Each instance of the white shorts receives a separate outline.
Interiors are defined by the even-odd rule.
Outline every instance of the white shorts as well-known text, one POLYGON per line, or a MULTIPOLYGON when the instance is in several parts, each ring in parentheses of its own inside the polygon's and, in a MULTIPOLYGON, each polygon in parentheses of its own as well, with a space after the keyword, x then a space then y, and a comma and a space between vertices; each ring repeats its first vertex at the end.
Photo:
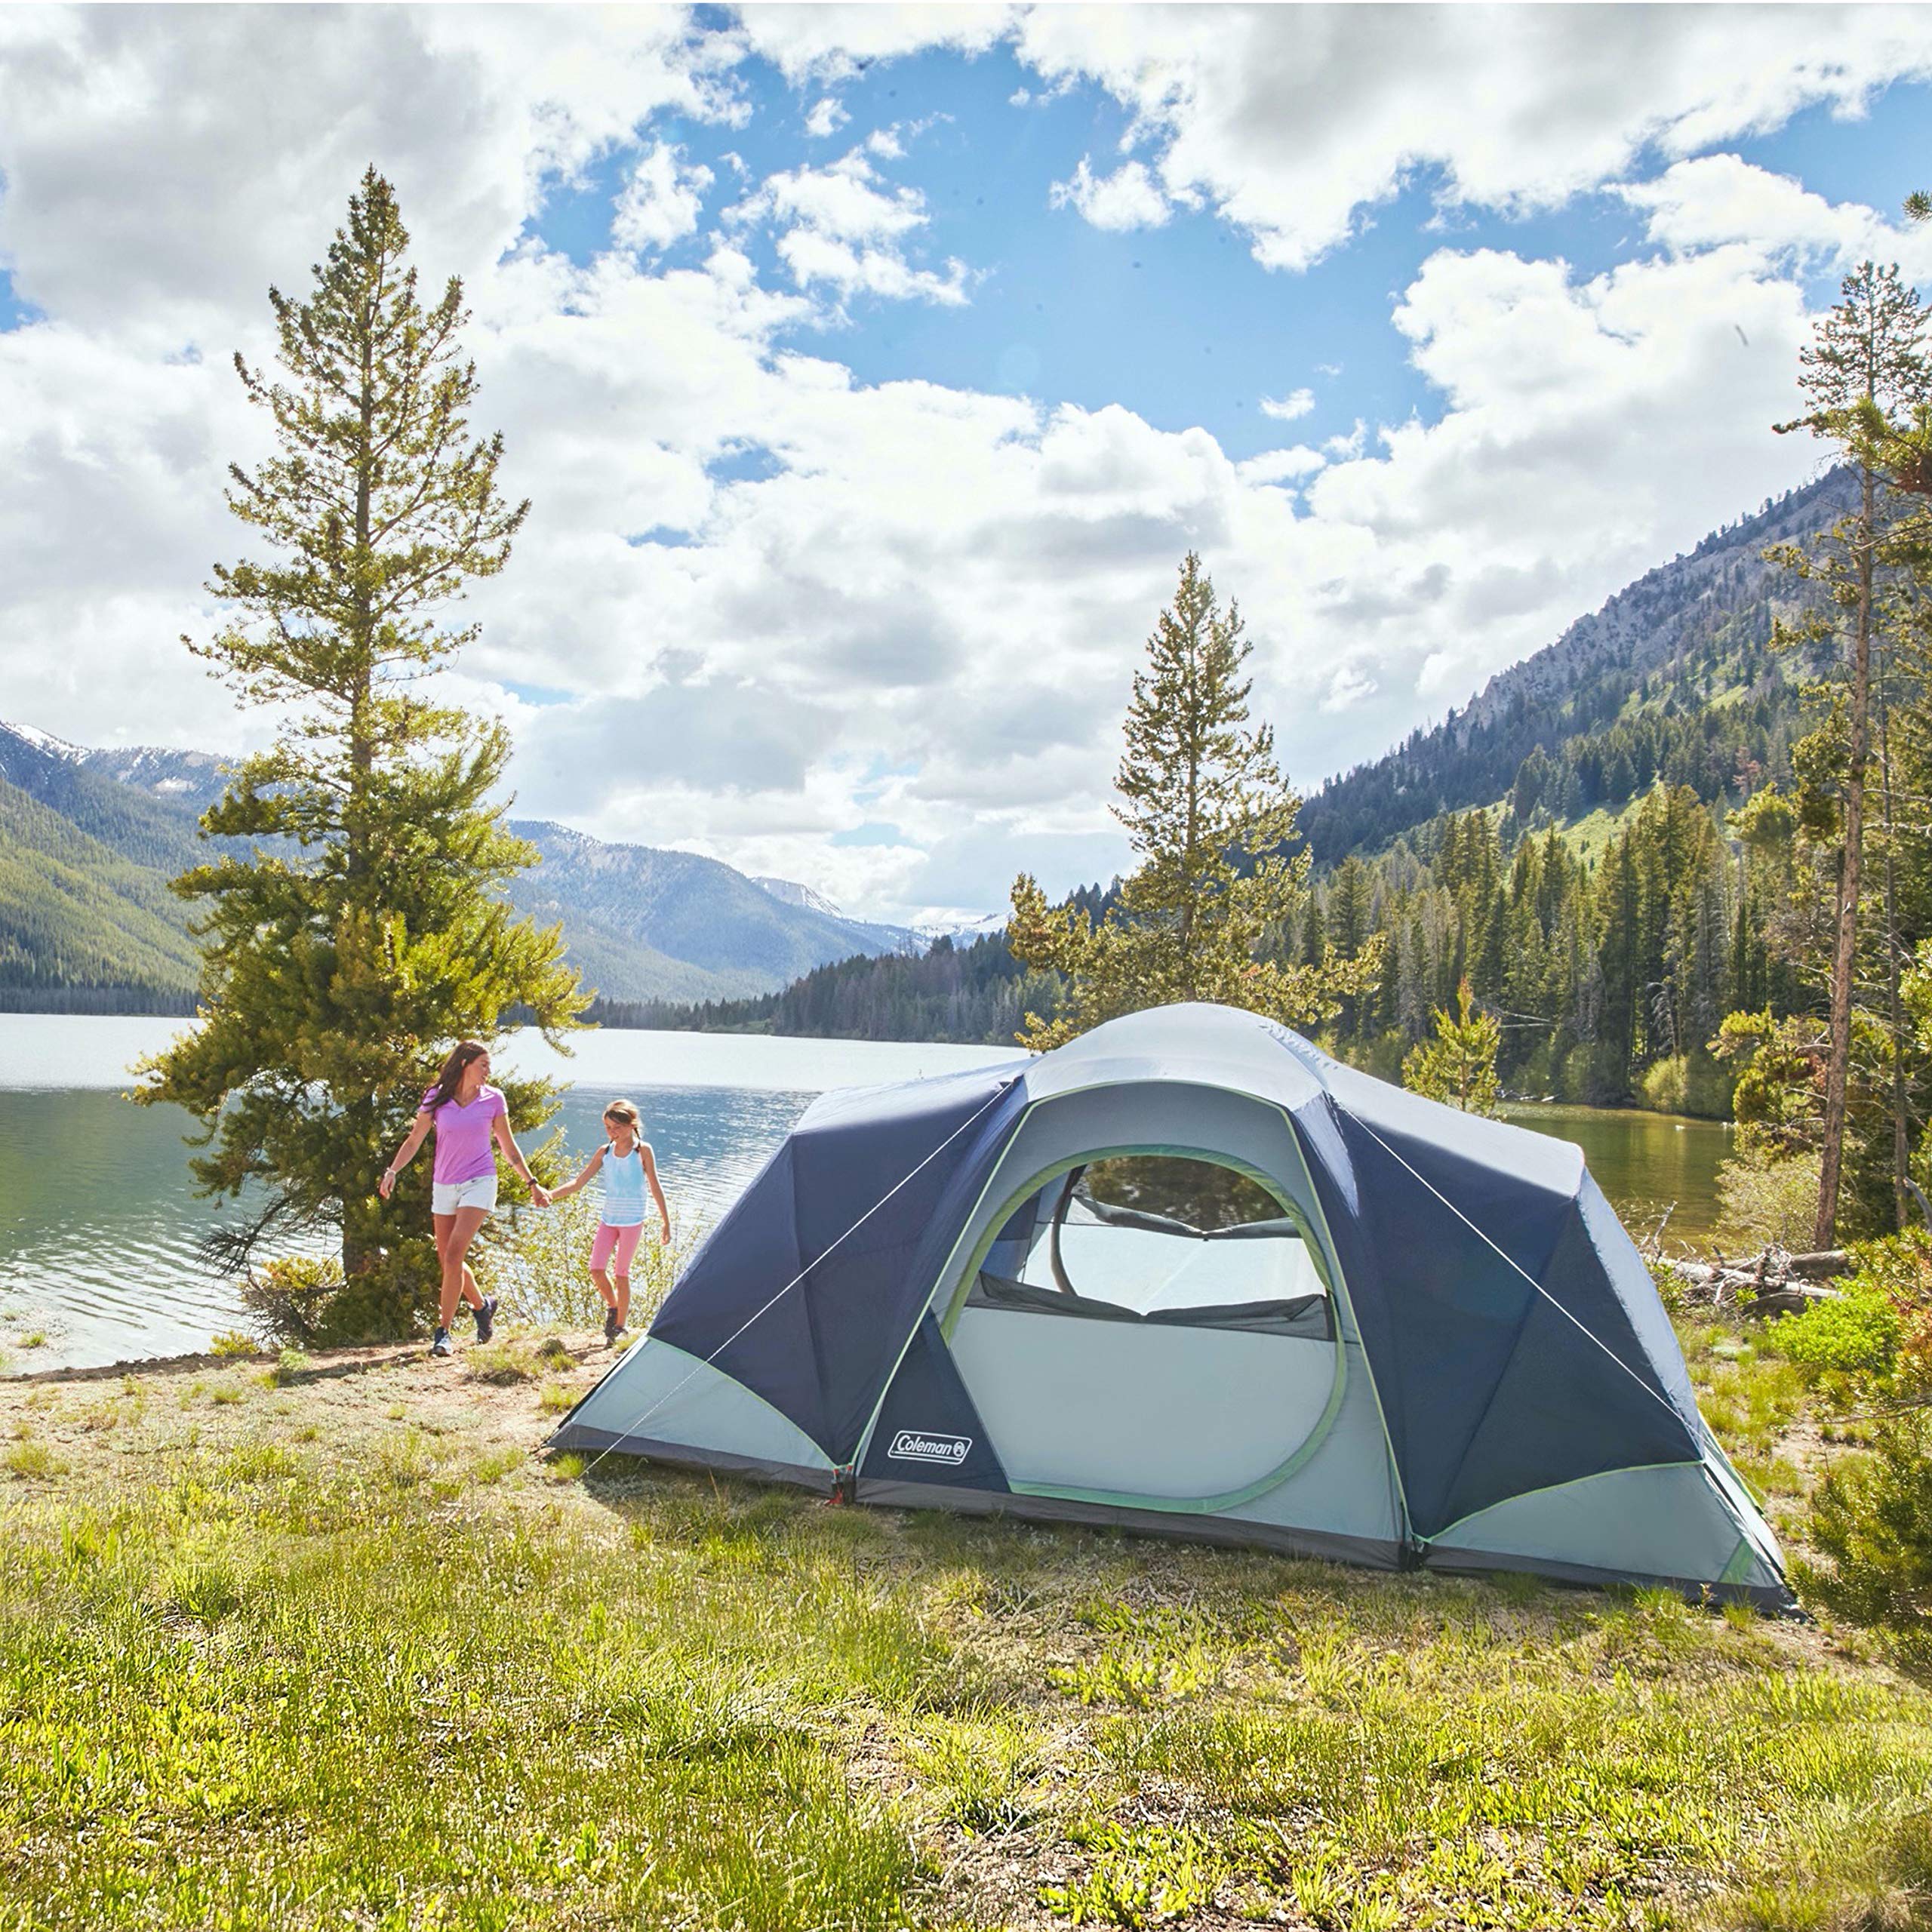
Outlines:
POLYGON ((463 1208, 480 1208, 487 1213, 493 1211, 497 1204, 497 1177, 493 1174, 454 1183, 432 1183, 432 1214, 438 1216, 453 1215, 463 1208))

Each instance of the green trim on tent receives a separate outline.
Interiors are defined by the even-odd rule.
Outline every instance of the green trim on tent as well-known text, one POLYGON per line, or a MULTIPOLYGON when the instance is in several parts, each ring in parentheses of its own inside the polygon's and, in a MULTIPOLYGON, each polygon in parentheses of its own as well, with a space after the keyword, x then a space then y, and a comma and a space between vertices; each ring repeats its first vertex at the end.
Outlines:
POLYGON ((1758 1555, 1747 1536, 1740 1535, 1737 1548, 1717 1580, 1719 1585, 1734 1585, 1745 1583, 1758 1563, 1758 1555))
MULTIPOLYGON (((1346 1310, 1349 1328, 1359 1342, 1361 1332, 1327 1220, 1291 1112, 1278 1103, 1243 1092, 1241 1100, 1278 1119, 1297 1162, 1317 1225, 1312 1226, 1297 1204, 1284 1199, 1275 1178, 1246 1161, 1199 1148, 1138 1143, 1092 1150, 1054 1164, 1026 1182, 990 1217, 965 1266, 954 1272, 960 1244, 957 1241, 939 1270, 921 1318, 931 1311, 948 1282, 946 1309, 940 1323, 942 1339, 949 1344, 977 1274, 1005 1222, 1031 1194, 1054 1177, 1097 1159, 1137 1154, 1161 1154, 1199 1159, 1242 1174, 1261 1186, 1299 1230, 1333 1304, 1346 1310)), ((1337 1371, 1328 1404, 1314 1432, 1285 1463, 1254 1484, 1220 1497, 1203 1499, 1140 1498, 1125 1493, 1084 1492, 1011 1483, 1013 1493, 1118 1506, 1147 1507, 1177 1514, 1211 1514, 1254 1500, 1289 1480, 1331 1432, 1346 1389, 1346 1344, 1339 1320, 1336 1325, 1337 1371)), ((1386 1469, 1392 1486, 1395 1523, 1402 1536, 1414 1538, 1413 1524, 1380 1392, 1364 1348, 1361 1367, 1376 1407, 1386 1469)), ((852 1457, 854 1467, 863 1463, 886 1400, 918 1329, 915 1322, 886 1378, 852 1457)), ((1107 1091, 1124 1083, 1106 1081, 1065 1090, 1030 1103, 1015 1124, 1008 1147, 1016 1146, 1036 1112, 1084 1093, 1107 1091)), ((969 1228, 983 1208, 1004 1160, 995 1162, 963 1225, 969 1228)))
POLYGON ((1431 1536, 1417 1536, 1417 1541, 1432 1545, 1461 1527, 1497 1510, 1509 1508, 1531 1497, 1549 1494, 1609 1477, 1651 1470, 1705 1468, 1703 1457, 1649 1463, 1624 1465, 1595 1472, 1561 1482, 1518 1491, 1450 1523, 1431 1536))
POLYGON ((1254 1481, 1235 1490, 1201 1498, 1152 1497, 1129 1492, 1074 1488, 1008 1481, 1014 1494, 1062 1499, 1112 1506, 1138 1507, 1182 1514, 1216 1514, 1253 1500, 1281 1485, 1309 1460, 1329 1435, 1341 1407, 1347 1381, 1347 1349, 1337 1339, 1337 1368, 1327 1406, 1309 1435, 1284 1461, 1254 1481))
MULTIPOLYGON (((992 1214, 952 1289, 940 1326, 941 1337, 950 1344, 979 1269, 1006 1223, 1023 1202, 1054 1179, 1101 1159, 1156 1155, 1191 1159, 1238 1173, 1263 1189, 1297 1228, 1332 1304, 1338 1300, 1327 1251, 1297 1204, 1284 1198, 1274 1178, 1247 1161, 1192 1146, 1135 1143, 1097 1148, 1055 1162, 1025 1180, 992 1214)), ((1279 1486, 1303 1466, 1325 1441, 1340 1410, 1347 1383, 1347 1349, 1338 1323, 1334 1340, 1337 1367, 1326 1406, 1313 1429, 1285 1460, 1254 1481, 1237 1489, 1199 1498, 1155 1497, 1135 1492, 1081 1489, 1008 1481, 1012 1493, 1109 1506, 1140 1508, 1185 1514, 1214 1514, 1249 1502, 1279 1486)), ((951 1257, 934 1284, 934 1299, 949 1272, 951 1257)), ((1281 1117, 1299 1157, 1300 1146, 1285 1113, 1281 1117)), ((1015 1140, 1034 1110, 1030 1107, 1015 1131, 1015 1140)), ((983 1189, 973 1214, 983 1205, 987 1190, 983 1189)))

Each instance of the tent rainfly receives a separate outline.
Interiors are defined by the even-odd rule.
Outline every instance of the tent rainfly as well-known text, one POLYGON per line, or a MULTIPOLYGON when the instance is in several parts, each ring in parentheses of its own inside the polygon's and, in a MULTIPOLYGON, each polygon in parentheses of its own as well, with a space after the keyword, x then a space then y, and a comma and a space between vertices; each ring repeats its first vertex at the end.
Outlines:
POLYGON ((1523 1571, 1575 1583, 1646 1582, 1777 1610, 1789 1605, 1779 1546, 1700 1413, 1676 1340, 1644 1263, 1572 1144, 1432 1103, 1335 1063, 1294 1033, 1247 1012, 1181 1004, 1112 1021, 1056 1051, 970 1072, 822 1096, 697 1254, 648 1331, 564 1420, 552 1442, 792 1481, 863 1502, 1097 1523, 1401 1568, 1523 1571))

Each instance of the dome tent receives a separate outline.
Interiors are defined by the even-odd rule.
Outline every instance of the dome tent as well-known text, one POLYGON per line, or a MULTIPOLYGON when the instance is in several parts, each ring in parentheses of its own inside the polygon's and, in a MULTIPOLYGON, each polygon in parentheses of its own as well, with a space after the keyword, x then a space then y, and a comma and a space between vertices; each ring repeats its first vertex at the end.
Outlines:
POLYGON ((1571 1144, 1436 1105, 1338 1064, 1284 1027, 1232 1008, 1184 1004, 1125 1017, 1046 1054, 968 1073, 822 1096, 698 1251, 642 1340, 571 1411, 553 1444, 754 1473, 880 1503, 1100 1522, 1398 1567, 1520 1571, 1577 1582, 1645 1581, 1778 1608, 1789 1604, 1777 1544, 1699 1414, 1676 1340, 1643 1263, 1571 1144), (1226 1182, 1203 1191, 1235 1209, 1161 1213, 1095 1177, 1183 1170, 1226 1182))

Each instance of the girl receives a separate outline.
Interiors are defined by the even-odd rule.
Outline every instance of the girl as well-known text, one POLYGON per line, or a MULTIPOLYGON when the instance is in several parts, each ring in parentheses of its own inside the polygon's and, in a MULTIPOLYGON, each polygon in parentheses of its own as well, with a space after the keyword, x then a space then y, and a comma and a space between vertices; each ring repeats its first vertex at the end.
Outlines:
POLYGON ((608 1144, 597 1150, 573 1180, 552 1191, 549 1198, 557 1201, 577 1192, 600 1170, 604 1176, 603 1212, 593 1241, 589 1266, 605 1308, 605 1334, 608 1347, 627 1327, 630 1297, 629 1270, 645 1218, 645 1191, 647 1183, 661 1218, 660 1241, 667 1245, 672 1236, 669 1211, 650 1145, 641 1141, 639 1110, 629 1100, 613 1101, 602 1115, 608 1144))
POLYGON ((424 1094, 415 1124, 378 1184, 382 1198, 391 1197, 398 1171, 408 1164, 433 1128, 436 1136, 432 1180, 432 1220, 442 1271, 438 1315, 431 1354, 445 1358, 452 1353, 449 1330, 460 1297, 473 1307, 478 1342, 491 1340, 497 1298, 482 1297, 466 1259, 470 1244, 496 1204, 497 1176, 492 1138, 528 1185, 537 1206, 547 1205, 549 1196, 535 1182, 509 1129, 505 1096, 487 1081, 491 1067, 488 1050, 478 1041, 465 1040, 452 1048, 433 1087, 424 1094))

